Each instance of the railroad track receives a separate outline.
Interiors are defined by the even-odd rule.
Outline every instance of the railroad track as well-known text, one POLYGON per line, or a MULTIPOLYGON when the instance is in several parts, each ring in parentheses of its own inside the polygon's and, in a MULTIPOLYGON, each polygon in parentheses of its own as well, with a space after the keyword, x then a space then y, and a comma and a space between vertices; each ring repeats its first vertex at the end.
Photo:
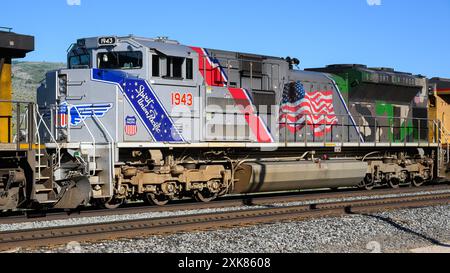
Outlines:
POLYGON ((20 214, 13 215, 5 214, 0 217, 0 224, 8 224, 60 220, 73 219, 85 217, 94 217, 116 215, 138 214, 143 213, 183 211, 207 209, 215 209, 244 206, 270 205, 276 203, 310 202, 317 201, 322 203, 332 199, 364 198, 369 199, 374 196, 396 194, 415 194, 425 192, 450 191, 450 185, 444 184, 425 186, 417 188, 381 189, 369 191, 365 191, 349 189, 337 192, 323 191, 313 191, 293 193, 275 194, 267 194, 243 196, 222 198, 216 201, 209 203, 200 203, 190 200, 182 201, 161 207, 138 204, 134 204, 113 210, 89 208, 85 209, 68 211, 52 210, 44 212, 20 212, 20 214))
MULTIPOLYGON (((435 205, 450 204, 450 192, 442 193, 430 193, 428 189, 426 194, 421 194, 416 190, 416 195, 400 196, 391 191, 374 199, 367 198, 360 200, 305 204, 301 205, 271 206, 260 208, 250 208, 242 210, 213 213, 201 213, 192 215, 147 219, 132 220, 90 224, 86 225, 56 227, 17 231, 0 232, 0 250, 7 250, 15 248, 27 248, 65 244, 71 241, 86 242, 154 235, 159 235, 202 230, 226 228, 285 221, 299 220, 311 218, 330 216, 338 216, 348 214, 357 214, 372 213, 392 209, 431 206, 435 205)), ((360 191, 360 196, 367 196, 367 191, 362 195, 360 191)), ((411 189, 407 190, 411 193, 415 192, 411 189)), ((228 202, 236 202, 232 200, 228 202)))

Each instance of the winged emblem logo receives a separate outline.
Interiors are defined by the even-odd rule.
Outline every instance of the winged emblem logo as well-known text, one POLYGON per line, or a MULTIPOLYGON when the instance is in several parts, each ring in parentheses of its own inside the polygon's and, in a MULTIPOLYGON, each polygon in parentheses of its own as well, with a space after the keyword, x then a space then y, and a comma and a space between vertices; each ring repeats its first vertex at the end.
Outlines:
POLYGON ((67 107, 67 103, 61 104, 70 109, 68 112, 70 113, 70 123, 72 126, 76 126, 80 124, 88 118, 96 117, 101 118, 105 116, 108 111, 113 107, 112 103, 90 104, 74 105, 67 107))

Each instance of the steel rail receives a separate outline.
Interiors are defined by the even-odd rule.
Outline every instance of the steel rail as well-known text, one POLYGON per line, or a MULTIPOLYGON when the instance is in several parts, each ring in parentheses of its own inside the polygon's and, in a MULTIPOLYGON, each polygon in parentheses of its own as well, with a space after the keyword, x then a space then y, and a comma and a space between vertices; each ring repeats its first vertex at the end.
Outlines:
POLYGON ((4 232, 0 232, 0 250, 8 250, 16 248, 30 248, 44 246, 54 246, 64 244, 71 241, 88 242, 116 239, 169 234, 193 231, 198 231, 246 226, 250 225, 324 217, 335 217, 348 214, 372 213, 394 209, 423 207, 437 205, 450 204, 450 193, 443 194, 430 194, 402 197, 391 197, 368 200, 347 201, 323 204, 314 204, 293 206, 271 207, 224 212, 159 218, 132 220, 71 226, 56 227, 4 232))
POLYGON ((409 194, 420 194, 424 192, 450 191, 450 185, 431 185, 417 188, 383 189, 379 189, 370 191, 363 191, 351 189, 338 191, 340 192, 320 191, 270 194, 238 196, 232 197, 225 197, 209 203, 198 203, 191 200, 181 200, 176 203, 160 207, 147 205, 139 203, 120 208, 114 210, 106 209, 87 208, 79 210, 66 211, 56 210, 51 210, 46 212, 38 211, 19 212, 19 215, 3 214, 0 218, 0 224, 7 224, 61 220, 89 217, 94 217, 116 215, 138 214, 145 213, 182 211, 208 209, 215 209, 246 206, 261 206, 279 203, 307 202, 320 201, 320 203, 326 203, 330 200, 335 199, 345 199, 357 197, 363 199, 369 199, 374 196, 409 194))

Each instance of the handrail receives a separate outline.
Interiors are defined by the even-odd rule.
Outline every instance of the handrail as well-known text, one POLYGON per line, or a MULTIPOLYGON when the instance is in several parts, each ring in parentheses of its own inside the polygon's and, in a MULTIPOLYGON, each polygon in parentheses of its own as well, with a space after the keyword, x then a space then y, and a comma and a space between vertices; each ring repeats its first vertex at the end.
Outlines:
MULTIPOLYGON (((446 147, 446 162, 447 164, 450 163, 450 148, 449 144, 450 136, 450 131, 441 123, 443 122, 439 120, 440 124, 441 125, 437 127, 439 128, 441 134, 441 138, 443 137, 445 141, 446 147)), ((441 139, 441 143, 442 145, 442 141, 441 139)))
POLYGON ((449 130, 443 125, 441 125, 441 127, 443 131, 443 133, 447 140, 448 139, 450 138, 450 130, 449 130))
POLYGON ((108 131, 106 127, 100 119, 95 115, 93 115, 93 116, 98 123, 99 121, 99 123, 104 131, 106 131, 106 133, 111 140, 112 141, 108 141, 108 143, 115 143, 114 139, 111 135, 109 131, 108 131))
POLYGON ((34 121, 36 129, 35 136, 36 137, 38 141, 37 146, 38 144, 38 179, 40 179, 42 178, 41 173, 41 140, 39 132, 39 125, 38 125, 36 112, 35 110, 33 115, 34 117, 34 121))
MULTIPOLYGON (((429 139, 428 132, 424 135, 420 130, 433 130, 435 136, 438 131, 429 127, 431 122, 436 123, 436 121, 424 118, 413 118, 391 117, 380 117, 366 116, 376 120, 374 124, 362 124, 356 123, 358 128, 364 127, 363 131, 360 132, 363 137, 365 137, 364 130, 368 128, 377 130, 371 134, 375 139, 369 142, 378 143, 382 143, 381 139, 381 135, 378 135, 378 128, 391 128, 388 132, 392 132, 393 129, 399 129, 401 138, 399 139, 389 133, 390 138, 389 142, 391 142, 393 136, 395 138, 393 142, 403 141, 405 145, 412 143, 423 143, 425 137, 429 139), (406 124, 410 121, 417 121, 419 125, 415 126, 406 124), (399 120, 403 122, 403 123, 395 127, 394 121, 399 120), (425 127, 421 127, 420 125, 422 121, 427 121, 427 125, 425 127), (386 125, 382 125, 379 121, 384 119, 384 120, 388 121, 386 125), (411 138, 409 133, 413 133, 412 138, 412 140, 407 140, 411 138), (418 136, 417 137, 414 133, 417 132, 418 136)), ((277 123, 279 126, 281 125, 300 128, 304 131, 306 127, 312 127, 315 129, 326 126, 332 128, 341 127, 341 133, 337 136, 343 138, 339 141, 342 142, 345 137, 344 130, 344 126, 351 128, 355 126, 348 121, 346 125, 345 118, 349 118, 349 115, 341 115, 337 114, 333 115, 337 118, 336 123, 332 124, 326 121, 328 114, 302 114, 304 117, 304 121, 300 122, 290 121, 287 118, 277 123)), ((331 132, 327 132, 319 138, 326 140, 326 136, 331 136, 331 132)), ((292 112, 284 111, 280 111, 280 116, 286 114, 293 114, 292 112)), ((428 142, 434 144, 438 143, 438 139, 433 138, 433 141, 428 142)), ((355 119, 365 117, 365 116, 361 115, 355 115, 355 119)), ((286 143, 288 135, 285 127, 285 141, 286 143)), ((316 142, 314 135, 310 132, 313 137, 313 142, 316 142)), ((305 137, 305 142, 308 142, 306 136, 305 137)), ((330 141, 333 142, 333 135, 330 141)), ((305 135, 309 132, 305 131, 305 135)), ((349 135, 351 133, 345 133, 349 135)))
MULTIPOLYGON (((353 115, 351 116, 358 117, 366 118, 383 119, 391 119, 398 120, 396 119, 405 120, 412 120, 431 121, 436 121, 436 120, 425 118, 416 118, 398 117, 381 116, 375 115, 377 116, 365 115, 353 115)), ((340 117, 350 117, 350 115, 343 115, 335 114, 335 116, 340 117)), ((312 115, 317 116, 321 115, 325 115, 327 114, 322 114, 318 113, 320 114, 303 114, 306 115, 312 115)), ((280 113, 284 114, 288 114, 291 112, 280 112, 280 113)), ((449 132, 450 134, 450 131, 449 132)))
MULTIPOLYGON (((56 139, 53 135, 51 131, 48 127, 43 118, 43 117, 40 113, 37 107, 35 109, 35 114, 36 112, 40 119, 40 120, 49 134, 52 140, 55 144, 57 148, 58 160, 58 167, 61 167, 61 147, 58 143, 56 139)), ((39 128, 35 128, 37 129, 38 132, 39 130, 39 128)), ((41 124, 40 122, 39 124, 41 124)), ((40 125, 39 126, 40 128, 40 125)))
MULTIPOLYGON (((82 123, 84 124, 86 128, 92 139, 93 151, 93 156, 95 167, 96 165, 96 143, 95 138, 90 129, 83 118, 81 118, 82 123)), ((68 131, 68 135, 70 138, 70 121, 71 119, 70 110, 68 110, 73 108, 70 106, 75 106, 67 104, 68 114, 68 126, 67 124, 68 131)), ((92 175, 89 166, 89 159, 88 161, 89 175, 90 175, 94 176, 96 171, 94 168, 92 175)), ((80 117, 82 116, 77 107, 73 107, 76 111, 77 113, 80 117)), ((88 160, 89 158, 89 153, 88 155, 88 160)))
POLYGON ((19 132, 21 127, 22 127, 23 122, 25 122, 25 120, 28 115, 28 107, 25 112, 22 116, 22 119, 20 121, 18 127, 17 125, 16 133, 13 138, 13 143, 16 143, 17 137, 19 136, 20 132, 19 132))
POLYGON ((110 153, 109 160, 109 171, 110 179, 114 180, 114 175, 113 170, 114 172, 115 156, 115 143, 114 139, 109 132, 106 127, 100 119, 95 115, 93 115, 94 119, 100 124, 102 128, 101 128, 103 132, 107 132, 106 133, 110 139, 109 144, 110 147, 109 152, 110 153))

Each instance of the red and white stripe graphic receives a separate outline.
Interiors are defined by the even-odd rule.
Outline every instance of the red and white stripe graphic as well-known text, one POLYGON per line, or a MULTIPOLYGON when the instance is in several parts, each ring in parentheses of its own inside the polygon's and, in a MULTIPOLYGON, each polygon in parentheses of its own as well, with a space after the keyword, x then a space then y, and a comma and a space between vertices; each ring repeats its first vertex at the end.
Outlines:
POLYGON ((206 49, 197 47, 192 47, 190 48, 199 54, 199 70, 209 86, 217 86, 226 87, 228 79, 225 73, 220 66, 220 65, 216 59, 215 63, 210 57, 206 49))
MULTIPOLYGON (((236 103, 242 106, 242 112, 248 125, 257 139, 258 143, 273 143, 274 140, 267 126, 260 116, 255 112, 254 106, 246 90, 242 88, 230 88, 228 89, 236 103)), ((221 67, 217 60, 213 61, 210 57, 205 49, 197 47, 192 47, 190 48, 199 54, 199 70, 206 82, 210 86, 216 86, 223 87, 227 86, 228 79, 226 74, 221 67)))
POLYGON ((263 143, 273 143, 274 140, 266 125, 260 116, 258 116, 256 112, 249 96, 246 90, 241 88, 228 88, 235 101, 239 101, 241 106, 243 106, 242 111, 245 117, 247 123, 256 137, 258 142, 263 143))
POLYGON ((62 128, 66 128, 68 124, 68 106, 65 102, 60 105, 58 112, 59 126, 62 128))
POLYGON ((137 127, 136 125, 132 126, 134 125, 126 125, 125 128, 125 133, 129 136, 133 136, 137 134, 137 127))
POLYGON ((64 113, 60 113, 59 118, 60 123, 60 127, 64 128, 67 127, 68 117, 68 115, 64 113))

